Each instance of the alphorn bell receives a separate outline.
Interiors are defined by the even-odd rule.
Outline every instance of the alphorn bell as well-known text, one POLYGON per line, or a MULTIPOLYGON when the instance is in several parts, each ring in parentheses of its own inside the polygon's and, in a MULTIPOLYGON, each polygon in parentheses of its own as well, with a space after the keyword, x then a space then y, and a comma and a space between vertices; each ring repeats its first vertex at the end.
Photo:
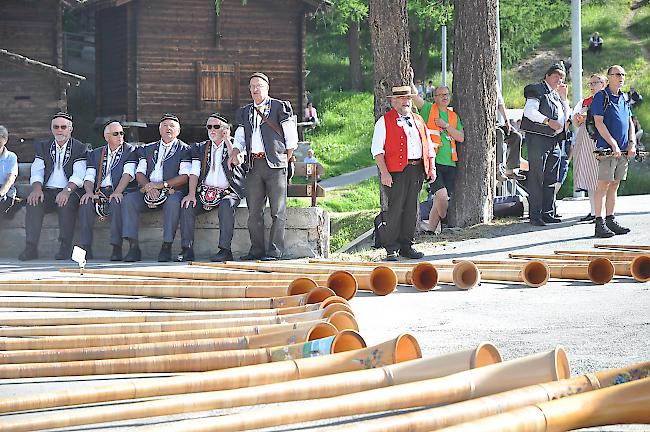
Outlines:
POLYGON ((593 427, 620 424, 650 424, 650 378, 643 379, 547 402, 540 403, 497 415, 439 430, 449 432, 479 431, 484 432, 558 432, 593 427))
POLYGON ((583 375, 568 379, 529 386, 454 404, 399 415, 385 416, 378 419, 347 424, 342 428, 350 432, 420 432, 431 431, 499 414, 519 408, 566 397, 575 394, 587 392, 620 384, 626 382, 641 379, 650 375, 650 362, 646 362, 615 369, 610 369, 583 375))
POLYGON ((300 404, 300 409, 296 410, 294 406, 277 406, 246 411, 245 413, 181 421, 166 425, 166 431, 203 431, 207 430, 234 431, 253 429, 284 425, 335 417, 340 417, 419 407, 444 403, 451 403, 539 383, 567 378, 569 374, 569 367, 565 352, 560 346, 552 351, 533 355, 518 359, 495 364, 434 379, 429 379, 329 398, 306 401, 300 404))
POLYGON ((139 402, 123 405, 117 410, 110 406, 88 408, 81 413, 51 412, 46 416, 24 421, 0 420, 0 429, 14 432, 94 423, 99 421, 104 422, 227 408, 241 406, 323 398, 440 377, 453 373, 500 362, 501 358, 496 347, 488 343, 482 343, 477 348, 424 359, 418 359, 372 369, 335 374, 243 389, 187 394, 159 400, 139 402))
POLYGON ((0 379, 13 378, 25 378, 59 376, 103 375, 112 374, 177 372, 195 372, 213 370, 315 356, 364 348, 366 344, 360 334, 352 330, 345 330, 336 335, 303 343, 281 346, 253 349, 166 355, 132 358, 42 363, 8 364, 0 365, 0 379))
POLYGON ((482 280, 501 281, 522 282, 531 287, 539 287, 546 284, 550 276, 550 269, 546 263, 538 260, 524 263, 519 267, 495 266, 490 265, 486 266, 475 264, 479 271, 482 280))
POLYGON ((0 397, 0 413, 49 408, 64 406, 105 402, 137 398, 144 398, 198 392, 234 389, 295 380, 359 370, 377 368, 422 357, 416 338, 409 334, 402 334, 397 337, 371 347, 323 356, 249 366, 169 377, 122 381, 108 385, 80 388, 71 387, 67 389, 41 394, 7 398, 0 397))

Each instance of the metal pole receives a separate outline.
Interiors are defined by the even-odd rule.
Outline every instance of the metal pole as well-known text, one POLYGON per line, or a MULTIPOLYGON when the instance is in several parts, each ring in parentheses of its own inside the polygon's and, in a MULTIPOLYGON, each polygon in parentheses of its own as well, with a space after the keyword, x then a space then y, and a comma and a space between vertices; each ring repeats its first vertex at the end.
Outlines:
POLYGON ((497 81, 499 89, 503 90, 502 83, 501 58, 500 33, 499 0, 497 0, 496 3, 496 73, 497 81))
POLYGON ((441 55, 442 65, 441 69, 442 75, 442 85, 447 87, 447 26, 443 25, 441 28, 441 55))
POLYGON ((571 0, 572 12, 572 55, 571 59, 572 67, 572 105, 574 106, 582 100, 582 63, 581 40, 581 4, 580 0, 571 0))

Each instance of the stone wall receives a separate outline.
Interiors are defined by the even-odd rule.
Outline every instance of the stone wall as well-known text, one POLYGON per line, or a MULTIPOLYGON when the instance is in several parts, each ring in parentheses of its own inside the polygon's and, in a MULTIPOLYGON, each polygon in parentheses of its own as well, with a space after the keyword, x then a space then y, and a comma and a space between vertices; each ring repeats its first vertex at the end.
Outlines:
MULTIPOLYGON (((327 257, 329 249, 330 226, 328 213, 320 208, 288 208, 285 238, 285 258, 314 257, 327 257)), ((217 212, 213 211, 197 217, 194 248, 197 260, 206 260, 217 251, 219 228, 217 212)), ((0 258, 17 258, 25 244, 25 232, 24 228, 25 210, 23 207, 12 220, 0 219, 0 258)), ((143 260, 156 260, 162 241, 162 211, 142 214, 140 225, 140 245, 143 255, 143 260)), ((39 259, 52 259, 58 248, 58 222, 56 213, 46 214, 39 246, 39 259)), ((236 210, 235 230, 232 245, 233 253, 236 258, 247 253, 250 247, 249 233, 247 228, 248 210, 241 207, 236 210)), ((112 249, 109 244, 109 222, 99 222, 95 223, 95 234, 93 246, 93 252, 96 259, 108 259, 112 249)), ((180 251, 180 229, 178 229, 173 249, 174 255, 180 251)), ((271 222, 268 207, 265 213, 265 223, 267 240, 271 222)), ((129 245, 124 244, 123 248, 125 255, 129 245)))

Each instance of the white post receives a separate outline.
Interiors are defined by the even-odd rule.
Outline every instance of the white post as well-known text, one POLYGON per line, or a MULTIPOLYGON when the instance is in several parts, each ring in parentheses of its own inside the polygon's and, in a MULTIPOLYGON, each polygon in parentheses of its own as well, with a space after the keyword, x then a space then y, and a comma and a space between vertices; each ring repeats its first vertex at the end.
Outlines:
MULTIPOLYGON (((577 105, 582 99, 582 56, 581 17, 581 4, 580 0, 571 0, 572 12, 571 11, 572 25, 572 54, 571 58, 572 98, 572 106, 577 105)), ((584 198, 584 192, 577 192, 574 190, 573 194, 574 198, 584 198)))
POLYGON ((499 0, 497 0, 496 3, 496 73, 497 81, 499 89, 503 89, 502 82, 501 59, 500 34, 499 0))
POLYGON ((442 79, 442 86, 447 86, 447 26, 444 24, 441 28, 441 59, 442 67, 441 65, 442 79))

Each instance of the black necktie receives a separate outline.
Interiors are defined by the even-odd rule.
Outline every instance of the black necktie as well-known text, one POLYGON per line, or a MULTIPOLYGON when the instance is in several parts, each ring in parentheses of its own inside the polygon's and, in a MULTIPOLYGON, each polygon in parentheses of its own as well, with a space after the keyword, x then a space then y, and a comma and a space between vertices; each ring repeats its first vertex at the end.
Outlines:
POLYGON ((410 120, 410 117, 406 116, 404 116, 402 117, 405 122, 406 122, 409 127, 412 127, 413 126, 410 120))

